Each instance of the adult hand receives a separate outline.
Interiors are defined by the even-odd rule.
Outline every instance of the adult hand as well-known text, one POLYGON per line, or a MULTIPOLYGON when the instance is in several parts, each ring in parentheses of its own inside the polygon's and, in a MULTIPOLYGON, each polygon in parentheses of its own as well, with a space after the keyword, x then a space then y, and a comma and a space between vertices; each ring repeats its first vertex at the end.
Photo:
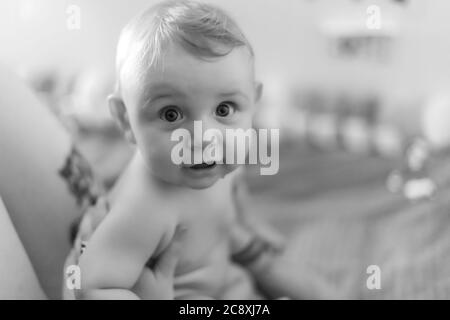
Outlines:
POLYGON ((137 295, 143 299, 156 300, 171 300, 175 298, 174 291, 174 277, 180 251, 180 244, 181 232, 177 230, 173 239, 169 246, 157 259, 153 267, 151 268, 145 267, 133 290, 137 295))

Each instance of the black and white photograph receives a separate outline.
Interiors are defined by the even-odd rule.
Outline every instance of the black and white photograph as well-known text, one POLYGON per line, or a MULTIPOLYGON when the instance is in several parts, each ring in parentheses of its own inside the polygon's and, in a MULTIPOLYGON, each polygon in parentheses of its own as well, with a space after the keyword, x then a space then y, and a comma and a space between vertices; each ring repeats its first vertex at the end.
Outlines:
POLYGON ((293 300, 450 300, 450 18, 450 0, 0 0, 0 300, 188 300, 172 307, 179 320, 184 316, 230 318, 240 315, 262 318, 274 315, 273 302, 279 308, 293 300), (225 300, 220 305, 192 300, 225 300))

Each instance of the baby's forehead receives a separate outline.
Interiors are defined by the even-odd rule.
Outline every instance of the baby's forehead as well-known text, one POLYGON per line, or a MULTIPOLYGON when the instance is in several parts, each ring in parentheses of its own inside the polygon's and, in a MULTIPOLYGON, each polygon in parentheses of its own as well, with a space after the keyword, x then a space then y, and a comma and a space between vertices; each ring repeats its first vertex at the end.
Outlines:
POLYGON ((206 73, 211 72, 220 72, 233 74, 234 71, 241 70, 245 75, 245 71, 253 71, 253 58, 245 47, 237 47, 224 52, 224 54, 219 56, 201 56, 187 51, 175 43, 164 49, 159 61, 147 68, 146 72, 153 76, 166 77, 174 75, 176 76, 188 74, 194 74, 200 72, 206 73))
POLYGON ((253 63, 249 55, 243 50, 236 48, 225 56, 209 58, 197 57, 182 50, 170 51, 164 55, 163 59, 156 64, 146 69, 142 70, 142 74, 140 86, 144 91, 167 91, 179 89, 179 91, 196 89, 225 90, 239 89, 244 90, 251 89, 254 81, 253 63))

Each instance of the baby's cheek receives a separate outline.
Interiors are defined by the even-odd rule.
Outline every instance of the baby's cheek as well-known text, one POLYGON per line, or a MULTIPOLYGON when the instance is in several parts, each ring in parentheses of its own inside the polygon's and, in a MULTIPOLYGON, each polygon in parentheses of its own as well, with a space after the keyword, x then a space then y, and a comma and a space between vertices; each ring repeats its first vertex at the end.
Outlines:
POLYGON ((154 135, 149 141, 148 148, 153 159, 156 160, 161 161, 172 164, 171 155, 173 149, 178 142, 170 140, 170 135, 154 135))

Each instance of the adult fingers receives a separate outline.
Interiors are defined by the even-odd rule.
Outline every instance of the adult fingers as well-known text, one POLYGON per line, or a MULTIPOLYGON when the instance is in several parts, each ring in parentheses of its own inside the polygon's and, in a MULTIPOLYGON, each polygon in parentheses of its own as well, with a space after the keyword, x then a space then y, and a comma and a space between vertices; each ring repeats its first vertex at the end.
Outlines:
POLYGON ((155 274, 161 275, 167 277, 173 277, 178 261, 179 256, 181 247, 181 239, 183 236, 184 232, 181 228, 177 228, 175 232, 174 236, 169 246, 158 258, 155 264, 154 269, 155 274))

